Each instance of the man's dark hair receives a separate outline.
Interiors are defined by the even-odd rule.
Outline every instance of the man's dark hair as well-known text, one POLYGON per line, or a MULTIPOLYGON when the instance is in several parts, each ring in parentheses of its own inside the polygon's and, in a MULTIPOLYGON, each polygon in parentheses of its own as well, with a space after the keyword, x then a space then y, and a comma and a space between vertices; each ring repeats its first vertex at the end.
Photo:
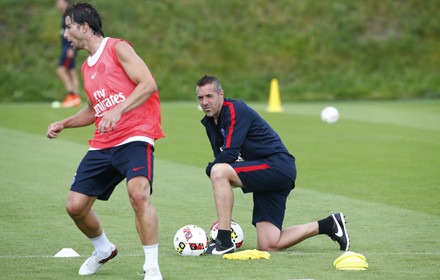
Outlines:
POLYGON ((89 3, 78 3, 69 7, 64 13, 64 18, 68 16, 70 17, 72 21, 80 25, 86 23, 89 25, 95 35, 100 35, 105 38, 102 28, 102 22, 101 17, 97 10, 89 3))
POLYGON ((222 90, 222 86, 220 82, 216 77, 207 75, 205 75, 197 81, 196 86, 203 86, 209 84, 213 84, 216 86, 217 92, 221 92, 222 90))

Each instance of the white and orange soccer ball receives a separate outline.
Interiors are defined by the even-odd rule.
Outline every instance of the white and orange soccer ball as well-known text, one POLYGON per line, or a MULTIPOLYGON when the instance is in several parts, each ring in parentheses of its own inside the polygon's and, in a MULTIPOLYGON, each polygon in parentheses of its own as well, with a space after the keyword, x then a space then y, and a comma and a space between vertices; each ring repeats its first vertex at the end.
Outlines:
POLYGON ((182 256, 199 256, 205 253, 208 247, 208 237, 205 231, 201 228, 195 225, 186 225, 179 229, 176 233, 174 237, 174 246, 177 253, 182 256))
MULTIPOLYGON (((237 249, 241 247, 243 243, 244 239, 244 233, 241 227, 237 222, 233 221, 231 221, 231 230, 232 228, 231 235, 232 241, 234 242, 237 249)), ((210 237, 213 240, 215 240, 218 234, 218 224, 216 224, 211 228, 210 237)))

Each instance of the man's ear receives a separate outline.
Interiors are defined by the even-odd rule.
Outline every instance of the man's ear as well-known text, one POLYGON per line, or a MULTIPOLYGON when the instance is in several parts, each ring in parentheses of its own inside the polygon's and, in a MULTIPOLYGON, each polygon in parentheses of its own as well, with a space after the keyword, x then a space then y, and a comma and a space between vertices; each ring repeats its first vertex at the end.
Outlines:
POLYGON ((80 27, 82 33, 87 33, 90 29, 90 27, 86 21, 85 23, 81 24, 80 27))

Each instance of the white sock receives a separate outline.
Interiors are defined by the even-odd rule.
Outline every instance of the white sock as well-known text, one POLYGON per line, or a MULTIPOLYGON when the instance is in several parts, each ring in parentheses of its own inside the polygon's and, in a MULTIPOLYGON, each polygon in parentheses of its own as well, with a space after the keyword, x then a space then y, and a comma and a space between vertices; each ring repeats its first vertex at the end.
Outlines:
POLYGON ((103 230, 101 235, 95 238, 92 238, 90 239, 95 248, 95 249, 100 256, 106 257, 110 256, 110 255, 112 251, 112 244, 108 239, 106 235, 103 230))
POLYGON ((158 268, 159 267, 158 262, 158 244, 153 244, 155 245, 143 245, 143 249, 145 254, 145 262, 143 267, 144 271, 148 268, 156 267, 158 268))

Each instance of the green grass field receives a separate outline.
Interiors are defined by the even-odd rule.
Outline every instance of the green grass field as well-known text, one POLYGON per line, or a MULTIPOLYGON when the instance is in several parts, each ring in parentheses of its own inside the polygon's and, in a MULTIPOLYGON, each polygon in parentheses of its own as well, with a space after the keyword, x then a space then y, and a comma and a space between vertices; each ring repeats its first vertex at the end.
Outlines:
MULTIPOLYGON (((284 114, 270 114, 265 112, 266 104, 251 104, 279 133, 290 150, 297 158, 298 175, 297 186, 288 201, 285 226, 317 220, 337 210, 345 213, 351 240, 351 250, 366 255, 370 268, 366 271, 337 271, 332 266, 333 260, 342 254, 337 245, 325 236, 317 236, 283 252, 272 252, 270 260, 233 261, 211 256, 188 258, 178 256, 174 251, 172 240, 177 229, 186 224, 197 224, 206 230, 216 217, 210 184, 204 173, 205 164, 213 158, 203 128, 199 122, 202 116, 195 103, 163 103, 163 124, 167 137, 156 143, 155 179, 153 201, 160 219, 160 266, 165 279, 438 279, 440 275, 440 194, 440 100, 413 100, 408 101, 373 101, 283 104, 284 114), (340 110, 341 120, 333 125, 322 124, 319 117, 320 110, 327 105, 334 105, 340 110)), ((64 206, 71 180, 77 166, 87 149, 87 141, 93 131, 92 127, 64 131, 57 140, 48 140, 45 136, 48 123, 73 114, 77 109, 51 109, 49 104, 0 104, 0 279, 141 279, 143 256, 135 229, 132 210, 123 183, 117 188, 110 201, 96 203, 95 208, 109 237, 119 248, 120 256, 104 266, 96 276, 82 277, 77 275, 79 267, 92 251, 92 245, 77 229, 64 210, 64 206), (52 258, 61 248, 74 248, 82 257, 72 258, 52 258)), ((242 227, 245 233, 244 249, 256 249, 256 236, 251 221, 252 197, 237 190, 235 194, 234 218, 242 227)))

